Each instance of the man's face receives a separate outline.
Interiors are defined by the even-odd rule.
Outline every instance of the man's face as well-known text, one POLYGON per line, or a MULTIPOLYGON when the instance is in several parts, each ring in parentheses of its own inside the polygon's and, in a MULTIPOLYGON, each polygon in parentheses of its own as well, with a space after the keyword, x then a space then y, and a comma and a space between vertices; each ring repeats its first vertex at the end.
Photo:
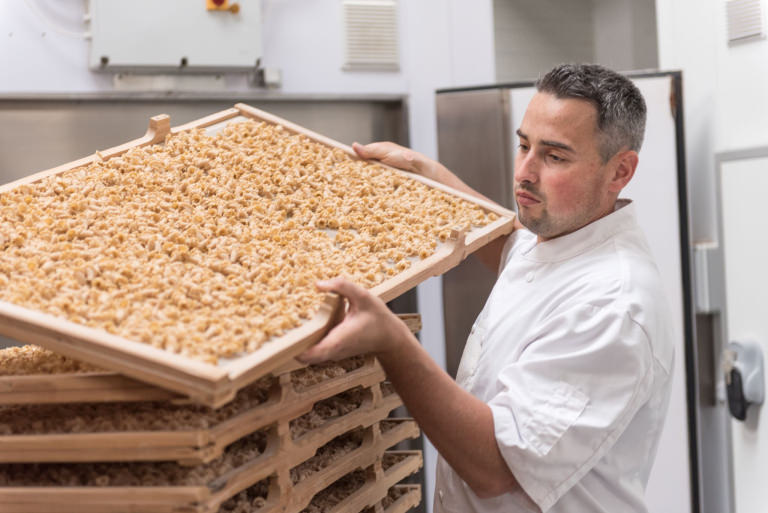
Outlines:
POLYGON ((530 102, 518 131, 520 143, 515 160, 514 191, 521 223, 539 236, 540 241, 549 239, 572 232, 611 212, 618 192, 611 192, 609 185, 611 176, 612 162, 603 163, 599 151, 597 133, 597 111, 591 103, 577 99, 559 99, 553 95, 545 93, 537 93, 530 102))

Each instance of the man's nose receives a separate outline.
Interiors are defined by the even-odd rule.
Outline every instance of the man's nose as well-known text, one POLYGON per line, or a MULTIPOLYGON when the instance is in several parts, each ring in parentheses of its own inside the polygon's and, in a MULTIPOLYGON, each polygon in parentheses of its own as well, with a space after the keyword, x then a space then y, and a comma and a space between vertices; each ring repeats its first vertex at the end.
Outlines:
POLYGON ((538 178, 538 164, 535 155, 531 150, 526 153, 519 151, 515 160, 514 177, 515 182, 521 182, 525 181, 530 182, 536 182, 538 178))

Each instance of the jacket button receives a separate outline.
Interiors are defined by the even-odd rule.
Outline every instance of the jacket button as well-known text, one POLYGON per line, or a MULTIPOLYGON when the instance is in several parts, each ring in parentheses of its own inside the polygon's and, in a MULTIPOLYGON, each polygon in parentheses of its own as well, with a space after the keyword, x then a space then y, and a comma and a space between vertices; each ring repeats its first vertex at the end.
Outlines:
POLYGON ((532 272, 528 272, 525 277, 526 282, 530 282, 532 281, 534 277, 534 273, 532 272))

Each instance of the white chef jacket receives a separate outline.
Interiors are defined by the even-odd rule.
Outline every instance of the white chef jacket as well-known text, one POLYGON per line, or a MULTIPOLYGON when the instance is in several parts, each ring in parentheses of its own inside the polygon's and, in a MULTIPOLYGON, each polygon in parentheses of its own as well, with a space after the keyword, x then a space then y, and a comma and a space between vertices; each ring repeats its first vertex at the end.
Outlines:
POLYGON ((531 231, 514 232, 503 249, 500 275, 468 338, 457 376, 458 384, 491 406, 497 446, 524 493, 510 493, 490 499, 479 499, 440 456, 438 462, 434 512, 519 512, 604 513, 646 512, 644 493, 668 403, 672 369, 674 331, 659 274, 630 202, 621 199, 612 213, 572 233, 539 244, 531 231))

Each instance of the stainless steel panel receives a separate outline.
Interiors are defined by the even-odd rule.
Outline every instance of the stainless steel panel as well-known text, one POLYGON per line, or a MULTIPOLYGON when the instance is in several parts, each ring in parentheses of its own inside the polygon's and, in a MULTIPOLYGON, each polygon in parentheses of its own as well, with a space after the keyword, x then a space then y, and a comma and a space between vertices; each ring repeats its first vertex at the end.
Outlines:
MULTIPOLYGON (((105 99, 91 96, 86 99, 14 99, 6 97, 0 101, 0 183, 4 183, 44 169, 68 162, 141 136, 145 132, 149 117, 162 113, 170 114, 173 127, 230 107, 240 100, 236 97, 211 100, 157 99, 123 99, 112 97, 105 99)), ((385 140, 408 143, 402 101, 328 100, 298 100, 247 101, 249 104, 346 143, 385 140)))
MULTIPOLYGON (((504 88, 478 91, 446 92, 437 94, 438 147, 439 160, 473 188, 500 204, 512 208, 509 194, 512 177, 510 120, 508 94, 504 88)), ((495 272, 486 268, 473 258, 469 258, 459 266, 445 274, 443 280, 443 294, 446 346, 446 361, 448 373, 455 376, 467 336, 475 319, 481 310, 495 281, 495 272)))

